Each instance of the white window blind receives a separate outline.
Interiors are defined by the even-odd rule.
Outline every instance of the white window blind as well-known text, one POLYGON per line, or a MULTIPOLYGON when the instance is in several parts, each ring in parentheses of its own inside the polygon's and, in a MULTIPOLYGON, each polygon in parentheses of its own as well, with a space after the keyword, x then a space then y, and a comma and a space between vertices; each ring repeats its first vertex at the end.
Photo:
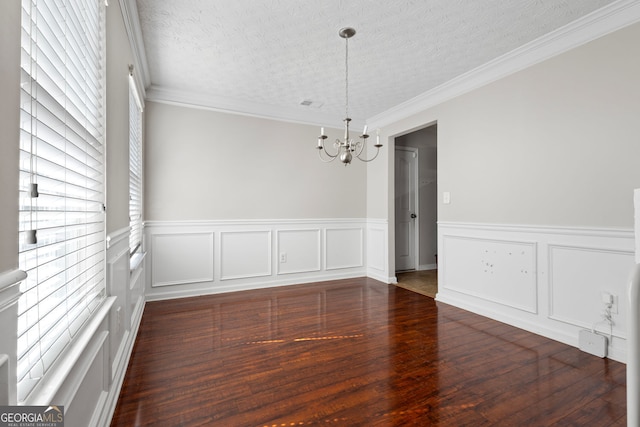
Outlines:
POLYGON ((105 297, 104 264, 104 171, 103 167, 104 145, 104 3, 98 0, 22 0, 21 75, 21 95, 19 257, 20 268, 27 272, 28 276, 21 286, 22 295, 19 301, 18 330, 18 401, 23 402, 61 355, 105 297), (37 243, 30 242, 29 230, 36 230, 37 243), (37 198, 32 192, 33 184, 37 184, 37 198))
POLYGON ((142 105, 139 99, 136 85, 132 75, 130 75, 129 108, 129 124, 130 128, 129 139, 129 164, 130 178, 129 182, 130 198, 129 207, 130 229, 130 253, 133 254, 137 251, 141 244, 142 238, 142 178, 143 174, 142 151, 142 105))

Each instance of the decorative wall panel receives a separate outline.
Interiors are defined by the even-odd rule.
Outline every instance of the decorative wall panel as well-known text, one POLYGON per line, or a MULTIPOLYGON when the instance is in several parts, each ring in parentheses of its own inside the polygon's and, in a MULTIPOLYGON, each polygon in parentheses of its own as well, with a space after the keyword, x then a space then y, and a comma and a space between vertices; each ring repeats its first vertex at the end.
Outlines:
POLYGON ((634 251, 609 250, 602 248, 550 245, 549 250, 549 284, 550 288, 549 313, 550 318, 590 329, 595 325, 598 330, 624 338, 626 337, 626 323, 615 321, 612 331, 605 323, 599 323, 602 319, 597 315, 605 309, 602 300, 602 293, 611 294, 614 298, 616 315, 622 318, 627 318, 627 310, 625 286, 629 277, 628 274, 634 265, 634 251))
POLYGON ((326 249, 325 252, 326 270, 359 267, 363 266, 363 228, 334 228, 325 230, 326 249))
POLYGON ((537 312, 536 267, 536 244, 528 242, 500 241, 496 240, 460 237, 446 236, 443 242, 446 259, 443 270, 444 280, 443 287, 484 299, 533 313, 537 312))
POLYGON ((272 258, 271 241, 271 231, 226 231, 220 233, 220 241, 221 269, 220 280, 236 279, 267 276, 271 275, 271 262, 272 258))
POLYGON ((153 250, 151 254, 151 266, 152 286, 166 286, 189 283, 202 282, 213 280, 213 244, 214 234, 210 232, 196 233, 182 232, 184 233, 160 234, 153 234, 151 241, 153 250))
POLYGON ((307 230, 281 230, 277 232, 277 236, 278 274, 299 273, 318 271, 321 269, 321 233, 320 229, 311 229, 307 230))

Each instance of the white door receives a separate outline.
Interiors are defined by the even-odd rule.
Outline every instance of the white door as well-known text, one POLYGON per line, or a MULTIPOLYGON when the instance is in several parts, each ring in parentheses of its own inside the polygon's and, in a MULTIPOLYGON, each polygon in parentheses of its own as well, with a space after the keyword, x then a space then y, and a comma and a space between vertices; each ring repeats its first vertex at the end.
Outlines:
POLYGON ((416 247, 417 213, 417 182, 418 178, 417 163, 418 158, 417 148, 405 147, 396 147, 395 153, 395 258, 397 271, 416 269, 417 251, 416 247))

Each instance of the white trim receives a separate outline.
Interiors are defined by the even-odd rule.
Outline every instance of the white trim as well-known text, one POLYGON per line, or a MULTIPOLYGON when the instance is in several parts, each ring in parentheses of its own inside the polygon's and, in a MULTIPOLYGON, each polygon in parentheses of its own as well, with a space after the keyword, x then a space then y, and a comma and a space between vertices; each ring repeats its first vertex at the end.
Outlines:
POLYGON ((141 71, 134 73, 134 78, 139 81, 137 86, 143 100, 146 97, 145 88, 150 85, 151 79, 143 39, 137 7, 135 0, 119 0, 122 15, 129 42, 134 58, 134 69, 141 71))
MULTIPOLYGON (((304 107, 286 107, 211 95, 173 90, 151 84, 146 93, 146 100, 171 105, 246 116, 293 123, 337 128, 344 119, 343 115, 323 113, 313 109, 309 110, 304 107)), ((351 128, 362 128, 367 121, 363 118, 352 118, 351 128)))
POLYGON ((125 227, 110 233, 106 237, 106 245, 107 249, 108 249, 117 244, 123 241, 128 240, 130 231, 130 226, 125 227))
POLYGON ((628 360, 626 376, 627 382, 627 420, 628 426, 635 427, 640 426, 640 264, 636 264, 629 282, 627 298, 630 306, 629 315, 629 338, 627 343, 628 347, 628 360))
POLYGON ((111 383, 109 393, 105 402, 104 409, 101 416, 101 421, 95 424, 107 427, 110 425, 124 380, 126 372, 134 347, 135 342, 141 321, 145 305, 144 297, 142 303, 136 306, 132 318, 132 327, 128 337, 127 351, 125 356, 121 360, 121 364, 117 366, 117 370, 112 376, 113 380, 111 383))
POLYGON ((0 273, 0 290, 14 285, 22 281, 27 278, 26 272, 22 270, 18 269, 0 273))
POLYGON ((619 0, 539 38, 434 88, 368 119, 367 122, 370 128, 383 127, 435 106, 449 100, 546 60, 640 21, 640 2, 636 0, 619 0))
POLYGON ((514 232, 537 233, 585 236, 623 238, 627 239, 635 237, 633 229, 623 228, 586 227, 564 226, 527 225, 519 224, 506 224, 484 223, 452 222, 442 221, 438 221, 438 227, 441 228, 469 229, 487 231, 499 231, 514 232))
MULTIPOLYGON (((75 365, 72 374, 76 380, 69 383, 69 388, 63 393, 64 397, 56 396, 57 401, 62 403, 65 407, 69 407, 74 400, 83 382, 88 376, 89 371, 97 356, 102 352, 104 356, 105 346, 109 335, 109 331, 103 330, 95 335, 83 350, 82 353, 81 363, 75 365)), ((94 418, 102 407, 100 403, 104 402, 106 392, 102 391, 93 413, 94 418)), ((64 379, 69 380, 68 375, 64 379)))
POLYGON ((117 297, 108 297, 103 302, 100 308, 98 308, 87 323, 83 326, 82 330, 64 352, 61 357, 39 383, 29 396, 21 404, 32 406, 45 405, 51 404, 52 400, 69 375, 75 367, 79 359, 84 356, 84 351, 91 342, 100 326, 107 316, 117 297))
MULTIPOLYGON (((286 286, 327 281, 364 277, 367 275, 362 271, 342 273, 338 272, 330 274, 306 275, 299 277, 287 277, 285 275, 274 278, 270 277, 258 278, 263 280, 242 283, 222 282, 225 283, 213 288, 173 289, 166 287, 145 297, 147 301, 155 301, 175 299, 198 296, 258 289, 266 289, 274 287, 286 286)), ((385 282, 384 279, 372 278, 385 282)))
POLYGON ((145 229, 160 227, 164 228, 173 226, 180 227, 212 227, 233 226, 275 226, 297 224, 342 224, 351 225, 355 223, 360 224, 364 222, 371 223, 371 221, 364 218, 305 218, 301 219, 269 219, 217 220, 170 221, 145 221, 145 229))
POLYGON ((146 252, 136 252, 130 259, 130 272, 132 273, 141 265, 143 261, 146 256, 146 252))
POLYGON ((17 302, 21 295, 19 288, 20 283, 27 278, 27 274, 22 270, 18 269, 6 272, 0 274, 0 312, 15 304, 17 302))

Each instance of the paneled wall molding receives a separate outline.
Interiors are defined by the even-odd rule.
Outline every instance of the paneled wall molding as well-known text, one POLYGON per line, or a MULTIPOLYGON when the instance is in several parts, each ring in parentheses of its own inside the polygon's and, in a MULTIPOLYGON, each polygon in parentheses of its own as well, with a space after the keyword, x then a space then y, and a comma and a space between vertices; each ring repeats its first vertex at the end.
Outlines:
POLYGON ((331 218, 323 219, 229 220, 195 221, 148 221, 145 225, 147 259, 146 296, 148 300, 165 299, 276 286, 355 277, 369 276, 383 281, 388 275, 386 271, 386 252, 387 230, 386 221, 369 221, 363 218, 331 218), (369 241, 377 242, 374 247, 367 246, 369 241), (370 269, 369 260, 374 261, 370 269))
POLYGON ((21 294, 19 289, 19 285, 27 276, 26 272, 18 269, 6 272, 0 274, 0 312, 15 304, 18 300, 21 294))
POLYGON ((634 230, 598 228, 438 222, 439 246, 439 289, 436 299, 577 347, 579 330, 593 329, 610 338, 609 358, 626 362, 626 340, 628 304, 625 297, 628 278, 634 263, 634 230), (606 293, 614 296, 613 326, 602 322, 602 313, 605 307, 601 296, 606 293))

